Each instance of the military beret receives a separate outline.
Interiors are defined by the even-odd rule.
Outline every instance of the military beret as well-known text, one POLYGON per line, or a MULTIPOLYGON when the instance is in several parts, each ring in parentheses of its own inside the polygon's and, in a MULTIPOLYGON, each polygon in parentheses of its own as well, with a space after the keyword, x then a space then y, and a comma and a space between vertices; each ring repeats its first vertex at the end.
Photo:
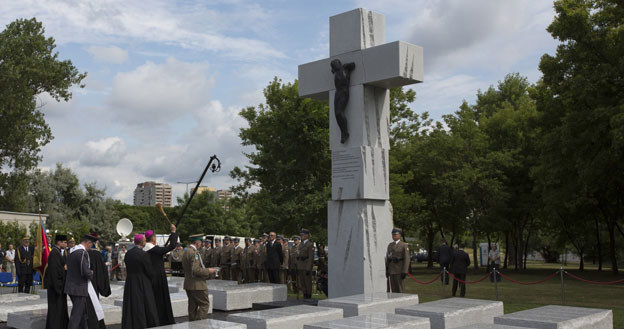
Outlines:
POLYGON ((300 234, 308 234, 309 236, 310 232, 310 231, 304 228, 302 228, 300 232, 300 234))
POLYGON ((393 228, 392 233, 393 234, 402 234, 402 231, 401 230, 397 228, 393 228))
POLYGON ((202 234, 194 234, 196 235, 191 235, 189 236, 189 240, 194 241, 199 241, 203 240, 203 236, 205 235, 202 234))
POLYGON ((62 234, 56 234, 55 237, 55 241, 65 241, 67 240, 67 236, 62 234))

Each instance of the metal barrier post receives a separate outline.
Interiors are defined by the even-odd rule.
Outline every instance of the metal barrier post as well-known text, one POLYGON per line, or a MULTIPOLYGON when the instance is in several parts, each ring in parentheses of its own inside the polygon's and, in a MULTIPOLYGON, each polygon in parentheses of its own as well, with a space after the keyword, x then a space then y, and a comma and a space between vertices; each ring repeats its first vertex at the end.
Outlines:
POLYGON ((494 266, 493 269, 494 279, 496 295, 496 300, 499 300, 498 281, 498 275, 497 270, 494 266))
POLYGON ((563 267, 560 267, 560 271, 561 285, 561 293, 562 305, 565 305, 565 300, 564 283, 564 272, 563 267))

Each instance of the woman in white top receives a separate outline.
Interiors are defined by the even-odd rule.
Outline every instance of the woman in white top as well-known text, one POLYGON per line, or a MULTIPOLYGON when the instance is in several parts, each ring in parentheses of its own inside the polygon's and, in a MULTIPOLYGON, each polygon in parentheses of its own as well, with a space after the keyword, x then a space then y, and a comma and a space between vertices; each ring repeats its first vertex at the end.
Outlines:
POLYGON ((125 256, 127 251, 126 246, 127 245, 122 245, 120 252, 119 250, 118 258, 118 262, 121 275, 121 280, 125 282, 126 276, 126 271, 125 256))
MULTIPOLYGON (((491 248, 488 254, 488 259, 491 271, 496 270, 498 273, 498 270, 500 266, 500 253, 497 248, 497 244, 493 243, 491 248)), ((493 273, 489 276, 492 283, 495 279, 493 273)), ((500 281, 500 277, 497 273, 496 277, 496 281, 500 281)))

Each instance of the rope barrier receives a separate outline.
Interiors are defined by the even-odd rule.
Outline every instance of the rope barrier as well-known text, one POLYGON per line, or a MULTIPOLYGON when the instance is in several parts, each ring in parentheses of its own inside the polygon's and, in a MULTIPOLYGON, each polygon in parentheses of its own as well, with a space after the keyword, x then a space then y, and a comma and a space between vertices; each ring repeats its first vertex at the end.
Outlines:
POLYGON ((114 270, 118 267, 119 267, 120 264, 119 263, 117 264, 110 269, 109 272, 115 271, 114 270))
POLYGON ((436 281, 441 277, 442 273, 440 272, 435 278, 430 281, 425 282, 421 281, 420 281, 416 279, 409 273, 406 274, 411 278, 411 279, 420 284, 427 285, 432 283, 436 281))
POLYGON ((602 285, 611 285, 624 282, 624 279, 617 280, 613 281, 605 282, 593 281, 585 279, 582 278, 570 273, 566 271, 564 271, 564 275, 565 274, 572 278, 589 284, 602 285))
POLYGON ((447 271, 448 275, 453 278, 453 279, 465 284, 474 284, 479 283, 483 281, 490 276, 490 273, 487 273, 485 276, 480 279, 476 281, 468 281, 459 279, 452 274, 452 273, 447 271))
POLYGON ((502 273, 497 271, 496 273, 506 280, 511 282, 514 283, 522 285, 529 285, 540 284, 550 280, 554 278, 560 272, 558 271, 552 274, 546 278, 542 280, 533 282, 524 282, 515 280, 502 273))

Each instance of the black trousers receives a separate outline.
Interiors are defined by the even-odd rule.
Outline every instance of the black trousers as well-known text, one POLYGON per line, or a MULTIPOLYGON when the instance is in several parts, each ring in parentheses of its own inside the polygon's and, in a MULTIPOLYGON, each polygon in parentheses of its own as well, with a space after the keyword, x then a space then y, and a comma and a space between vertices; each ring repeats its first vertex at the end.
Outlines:
POLYGON ((76 296, 70 295, 72 303, 72 308, 67 329, 80 329, 87 328, 87 300, 88 296, 76 296))
POLYGON ((30 288, 32 285, 33 280, 33 276, 32 273, 28 274, 20 273, 22 274, 18 274, 18 292, 22 293, 30 293, 30 288))
MULTIPOLYGON (((457 286, 459 283, 460 287, 460 297, 464 297, 466 292, 466 290, 465 283, 457 281, 456 279, 453 279, 452 291, 452 295, 456 297, 457 286)), ((466 280, 466 273, 453 273, 453 274, 456 278, 461 280, 464 281, 466 280)))
POLYGON ((280 270, 278 269, 268 269, 267 272, 268 270, 269 279, 270 283, 280 283, 280 270))
MULTIPOLYGON (((445 272, 443 273, 442 273, 441 278, 442 282, 447 285, 449 284, 449 274, 445 272)), ((440 272, 441 270, 441 273, 445 267, 447 271, 449 268, 449 264, 440 264, 440 272)))

